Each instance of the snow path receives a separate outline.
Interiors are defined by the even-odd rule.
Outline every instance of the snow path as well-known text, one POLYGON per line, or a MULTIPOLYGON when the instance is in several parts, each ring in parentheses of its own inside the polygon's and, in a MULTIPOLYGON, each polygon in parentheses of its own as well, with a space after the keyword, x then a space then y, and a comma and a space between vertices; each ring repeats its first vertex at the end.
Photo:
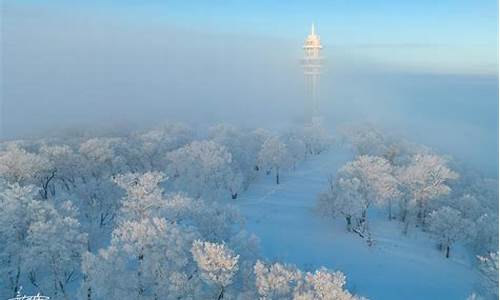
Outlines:
POLYGON ((372 299, 406 300, 417 299, 465 299, 473 289, 477 276, 471 265, 470 259, 462 249, 455 250, 451 259, 445 259, 426 235, 415 231, 411 236, 402 236, 398 221, 388 222, 381 211, 371 211, 371 227, 376 243, 374 247, 369 247, 359 237, 346 232, 342 220, 330 220, 319 218, 314 211, 316 195, 326 188, 328 174, 335 174, 336 170, 353 157, 347 150, 336 149, 300 164, 296 171, 282 176, 282 184, 276 185, 272 176, 262 176, 243 194, 237 205, 246 219, 246 229, 260 237, 263 256, 271 261, 276 260, 295 264, 308 271, 323 266, 344 272, 347 276, 347 284, 350 291, 372 299))

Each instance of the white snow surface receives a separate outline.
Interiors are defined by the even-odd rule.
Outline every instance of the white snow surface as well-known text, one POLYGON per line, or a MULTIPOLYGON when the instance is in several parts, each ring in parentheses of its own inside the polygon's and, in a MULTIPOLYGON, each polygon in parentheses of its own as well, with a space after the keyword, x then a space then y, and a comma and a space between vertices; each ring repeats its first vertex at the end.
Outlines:
POLYGON ((344 272, 347 277, 347 287, 351 292, 372 299, 404 300, 421 299, 427 300, 438 299, 465 299, 477 286, 478 275, 473 269, 471 255, 461 247, 452 247, 451 258, 447 259, 437 248, 431 237, 415 228, 406 236, 402 235, 401 224, 397 221, 388 221, 386 212, 381 209, 373 209, 369 212, 370 226, 376 244, 370 248, 359 236, 347 232, 342 219, 333 220, 320 217, 315 210, 316 195, 327 188, 327 174, 334 174, 345 163, 353 158, 352 152, 344 149, 337 148, 301 163, 295 170, 283 175, 281 185, 276 185, 273 175, 264 176, 253 183, 247 191, 241 195, 237 205, 246 219, 246 229, 260 237, 262 254, 269 261, 279 260, 295 264, 305 270, 313 270, 322 266, 344 272))

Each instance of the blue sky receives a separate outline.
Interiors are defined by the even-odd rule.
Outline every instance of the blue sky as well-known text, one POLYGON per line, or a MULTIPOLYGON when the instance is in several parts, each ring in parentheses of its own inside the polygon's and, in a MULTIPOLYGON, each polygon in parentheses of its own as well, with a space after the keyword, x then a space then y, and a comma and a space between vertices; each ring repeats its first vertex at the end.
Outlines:
POLYGON ((260 0, 248 1, 224 1, 220 0, 208 1, 139 1, 135 0, 107 1, 21 1, 6 0, 5 5, 29 6, 61 12, 76 12, 106 19, 120 20, 134 24, 147 23, 163 24, 179 28, 216 33, 231 33, 251 36, 265 36, 290 40, 298 43, 302 40, 312 22, 316 23, 324 44, 331 49, 339 49, 380 64, 423 71, 453 73, 496 73, 498 62, 498 4, 496 0, 465 1, 461 0, 422 1, 352 1, 348 0, 312 1, 283 0, 267 1, 260 0))

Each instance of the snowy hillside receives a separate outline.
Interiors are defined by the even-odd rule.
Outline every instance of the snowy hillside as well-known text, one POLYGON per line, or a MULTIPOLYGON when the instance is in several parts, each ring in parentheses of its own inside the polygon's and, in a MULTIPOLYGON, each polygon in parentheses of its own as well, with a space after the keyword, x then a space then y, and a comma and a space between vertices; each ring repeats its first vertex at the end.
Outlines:
POLYGON ((415 231, 406 236, 402 234, 401 225, 398 221, 388 222, 386 215, 376 210, 369 211, 372 216, 370 225, 376 245, 370 247, 356 235, 347 232, 342 220, 329 220, 319 217, 315 211, 316 195, 326 187, 328 174, 334 174, 343 164, 352 159, 353 155, 348 150, 337 148, 301 163, 294 172, 284 175, 279 186, 275 184, 270 176, 260 178, 242 196, 238 205, 247 222, 246 226, 249 231, 255 233, 261 240, 262 255, 271 260, 277 260, 295 264, 304 269, 311 270, 323 266, 337 270, 341 270, 347 275, 349 291, 373 299, 466 299, 476 285, 478 278, 468 255, 455 252, 451 258, 447 259, 437 250, 436 243, 423 233, 415 231))

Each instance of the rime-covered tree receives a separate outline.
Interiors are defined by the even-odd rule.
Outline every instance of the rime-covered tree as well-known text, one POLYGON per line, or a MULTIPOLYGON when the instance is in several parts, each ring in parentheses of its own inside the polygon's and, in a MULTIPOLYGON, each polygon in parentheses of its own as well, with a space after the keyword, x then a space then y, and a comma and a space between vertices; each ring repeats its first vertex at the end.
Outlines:
POLYGON ((346 283, 346 278, 344 274, 338 271, 334 272, 322 267, 313 273, 309 272, 306 273, 303 280, 304 283, 294 292, 294 300, 313 300, 317 299, 322 300, 353 300, 358 298, 350 294, 344 287, 346 283))
POLYGON ((53 176, 53 184, 49 179, 43 184, 44 192, 46 195, 50 192, 53 197, 57 189, 63 190, 65 192, 70 192, 71 189, 76 187, 77 184, 82 184, 77 181, 81 176, 80 170, 82 166, 81 158, 69 145, 44 145, 40 148, 39 152, 41 156, 48 160, 53 169, 50 175, 53 176))
POLYGON ((280 173, 281 171, 290 167, 291 163, 291 157, 287 147, 278 137, 273 136, 267 139, 262 146, 258 156, 259 164, 260 165, 267 170, 274 171, 276 180, 276 184, 280 184, 280 173))
POLYGON ((304 273, 294 266, 278 263, 268 265, 258 260, 254 266, 255 280, 257 291, 261 299, 283 299, 306 300, 347 300, 362 299, 350 294, 344 287, 346 280, 345 276, 340 272, 332 272, 323 267, 313 273, 309 272, 304 273))
POLYGON ((184 191, 197 198, 201 197, 212 198, 223 197, 226 195, 233 196, 242 188, 237 184, 242 181, 234 172, 231 166, 232 162, 232 157, 225 147, 218 144, 212 141, 195 141, 188 145, 167 154, 168 164, 167 173, 178 189, 184 191))
POLYGON ((214 203, 209 203, 205 202, 200 205, 197 205, 195 210, 193 210, 193 219, 189 222, 195 224, 202 236, 206 239, 214 241, 223 241, 229 239, 234 234, 238 233, 242 228, 244 221, 243 217, 240 215, 239 211, 232 206, 228 205, 218 205, 214 203))
POLYGON ((157 172, 148 172, 143 174, 129 173, 116 176, 114 180, 116 184, 126 191, 126 195, 122 201, 122 206, 120 209, 121 217, 128 220, 140 220, 144 218, 158 215, 160 211, 166 204, 163 198, 163 190, 159 185, 165 178, 164 174, 157 172))
POLYGON ((332 180, 328 190, 318 195, 318 210, 323 216, 334 217, 340 216, 344 218, 346 222, 346 227, 349 232, 353 229, 353 223, 357 224, 363 215, 364 205, 364 200, 363 196, 360 192, 360 182, 357 178, 348 179, 340 178, 334 182, 332 180))
POLYGON ((249 153, 252 153, 254 160, 254 170, 259 171, 262 167, 260 164, 259 158, 258 157, 259 153, 262 148, 262 146, 267 139, 274 136, 272 132, 268 130, 261 128, 260 128, 253 130, 249 135, 249 140, 248 149, 249 153))
POLYGON ((194 270, 190 258, 189 247, 195 237, 194 233, 184 230, 175 224, 169 222, 165 219, 154 217, 147 217, 141 220, 125 221, 121 222, 113 232, 110 246, 100 250, 97 255, 87 253, 83 263, 83 271, 86 275, 87 280, 84 285, 82 292, 98 299, 122 299, 126 298, 143 299, 176 299, 189 296, 189 293, 194 293, 196 284, 195 280, 191 280, 194 270))
POLYGON ((366 221, 365 219, 368 208, 372 205, 385 206, 389 206, 389 216, 391 216, 391 211, 392 205, 391 200, 395 198, 400 194, 397 188, 397 182, 393 175, 393 169, 389 162, 385 159, 380 157, 363 155, 358 157, 357 159, 344 165, 337 174, 338 178, 348 181, 357 180, 357 184, 350 185, 351 188, 356 188, 358 193, 361 195, 363 201, 362 222, 366 221))
POLYGON ((467 194, 455 199, 451 200, 451 205, 462 213, 465 218, 472 220, 476 220, 481 216, 482 210, 480 203, 474 195, 467 194))
POLYGON ((292 298, 293 293, 299 281, 301 280, 302 276, 301 272, 294 266, 277 263, 269 265, 264 263, 261 261, 257 261, 254 267, 255 283, 258 293, 262 299, 288 299, 292 298))
POLYGON ((485 213, 475 220, 475 225, 476 231, 473 237, 475 250, 479 253, 498 251, 499 237, 499 228, 498 226, 499 222, 498 215, 492 212, 488 213, 485 213))
POLYGON ((430 151, 425 147, 418 144, 412 143, 400 138, 388 135, 374 124, 365 123, 356 125, 348 124, 340 127, 339 130, 340 135, 343 141, 348 143, 353 148, 357 155, 369 155, 382 157, 388 160, 392 165, 401 166, 408 164, 414 155, 421 153, 427 153, 430 151))
POLYGON ((76 184, 69 192, 73 201, 78 208, 82 225, 89 234, 89 247, 93 249, 102 243, 97 242, 100 235, 109 234, 114 224, 116 213, 120 206, 121 190, 113 183, 112 178, 121 172, 126 172, 127 168, 125 162, 125 158, 117 154, 117 147, 123 140, 119 138, 96 138, 86 139, 78 145, 79 164, 78 173, 79 177, 76 184))
POLYGON ((337 174, 336 180, 331 179, 329 189, 320 195, 318 201, 319 208, 322 212, 332 216, 341 215, 346 219, 347 229, 351 231, 353 221, 356 221, 357 226, 356 231, 360 230, 365 232, 367 223, 367 212, 369 207, 373 205, 382 206, 386 205, 391 207, 390 201, 398 196, 397 182, 392 173, 392 167, 385 158, 364 155, 359 157, 354 161, 349 162, 340 169, 337 174))
POLYGON ((491 252, 484 256, 478 256, 479 264, 479 270, 483 277, 482 285, 485 289, 487 294, 490 294, 493 298, 498 299, 499 277, 499 271, 498 267, 499 265, 498 256, 498 252, 491 252))
POLYGON ((339 127, 339 131, 341 136, 344 141, 352 145, 355 151, 359 155, 369 155, 382 156, 387 150, 388 146, 387 137, 383 134, 381 130, 377 128, 374 124, 365 124, 355 125, 350 124, 339 127))
POLYGON ((86 242, 86 235, 81 232, 80 225, 76 217, 76 211, 69 202, 63 202, 56 206, 50 201, 37 198, 34 186, 21 186, 14 184, 5 188, 0 194, 0 240, 0 267, 3 280, 10 290, 9 294, 13 296, 18 292, 22 282, 29 282, 31 287, 44 291, 56 299, 69 298, 67 286, 79 276, 81 254, 85 248, 86 242))
POLYGON ((79 147, 79 152, 82 156, 83 161, 82 170, 94 178, 101 178, 107 176, 111 176, 126 170, 122 167, 126 164, 124 158, 118 155, 116 151, 116 146, 122 141, 118 138, 91 138, 81 143, 79 147))
MULTIPOLYGON (((193 273, 193 264, 191 263, 189 249, 192 242, 196 237, 196 233, 191 229, 178 226, 175 219, 171 221, 166 219, 162 216, 168 207, 173 211, 177 207, 182 207, 182 204, 169 203, 163 196, 163 191, 158 185, 164 179, 164 175, 155 171, 143 174, 135 174, 131 173, 115 177, 115 182, 126 191, 126 195, 122 201, 118 226, 113 231, 110 246, 101 250, 96 254, 89 253, 85 255, 83 267, 86 279, 82 287, 84 293, 107 299, 120 299, 131 295, 143 299, 172 299, 185 296, 193 292, 195 279, 190 282, 189 278, 193 273), (120 274, 111 279, 111 283, 103 280, 110 277, 114 274, 120 274)), ((171 216, 181 216, 179 211, 171 216)))
POLYGON ((326 128, 320 122, 316 121, 306 125, 302 129, 302 140, 306 148, 306 153, 309 153, 311 155, 317 155, 326 150, 332 145, 333 139, 326 128))
POLYGON ((3 243, 0 243, 0 275, 2 279, 0 281, 4 283, 3 288, 7 288, 9 291, 3 291, 2 294, 13 296, 18 292, 23 278, 27 275, 23 263, 27 256, 26 254, 29 249, 28 238, 30 227, 34 220, 35 212, 30 210, 36 206, 32 205, 35 200, 34 186, 26 186, 22 187, 18 184, 14 184, 9 186, 1 186, 0 195, 0 239, 3 243))
POLYGON ((29 210, 34 212, 33 221, 30 225, 28 233, 27 242, 29 246, 24 261, 25 269, 29 270, 29 278, 31 283, 39 289, 45 291, 50 291, 49 295, 54 299, 71 299, 68 286, 72 282, 80 275, 81 258, 86 248, 86 234, 82 233, 79 222, 76 217, 76 211, 70 202, 65 202, 58 208, 54 207, 50 202, 42 201, 35 201, 29 204, 35 206, 29 210))
POLYGON ((142 161, 143 167, 146 170, 162 171, 166 166, 165 154, 182 147, 193 141, 193 133, 191 129, 185 125, 180 123, 173 123, 171 124, 165 124, 142 133, 139 133, 136 137, 140 144, 137 155, 139 155, 139 161, 142 161))
POLYGON ((473 222, 463 217, 461 213, 457 210, 446 206, 430 213, 429 219, 429 230, 436 238, 439 244, 440 248, 444 250, 445 255, 447 259, 450 255, 450 249, 457 241, 468 241, 471 237, 475 230, 473 222))
POLYGON ((255 171, 256 157, 258 150, 252 150, 257 145, 253 145, 257 142, 253 139, 251 134, 243 131, 236 127, 225 124, 219 124, 210 128, 209 129, 209 139, 225 147, 231 153, 232 159, 232 168, 237 175, 241 178, 241 185, 247 186, 255 176, 255 171))
POLYGON ((7 182, 14 183, 18 183, 22 185, 33 184, 40 188, 40 195, 46 199, 48 195, 48 186, 50 182, 54 177, 55 173, 54 167, 49 160, 42 156, 35 153, 28 152, 15 143, 11 143, 6 147, 5 151, 0 152, 0 177, 4 178, 7 182))
POLYGON ((304 141, 298 134, 290 133, 283 137, 285 143, 290 154, 290 155, 294 169, 295 169, 297 163, 305 159, 306 159, 308 150, 304 141))
POLYGON ((215 285, 219 289, 217 299, 219 300, 224 298, 224 292, 226 287, 231 284, 235 275, 238 270, 238 265, 239 255, 235 255, 233 251, 223 244, 219 244, 195 240, 193 244, 191 251, 199 269, 201 272, 201 276, 207 283, 215 285))
POLYGON ((458 178, 458 174, 451 170, 446 165, 447 161, 444 157, 432 154, 419 154, 414 156, 411 162, 408 166, 400 168, 398 175, 398 179, 400 183, 400 188, 404 194, 402 198, 401 208, 402 212, 401 217, 405 224, 405 232, 407 231, 410 220, 409 214, 413 212, 419 222, 425 224, 425 218, 429 211, 428 208, 429 201, 431 201, 450 192, 449 181, 458 178))

